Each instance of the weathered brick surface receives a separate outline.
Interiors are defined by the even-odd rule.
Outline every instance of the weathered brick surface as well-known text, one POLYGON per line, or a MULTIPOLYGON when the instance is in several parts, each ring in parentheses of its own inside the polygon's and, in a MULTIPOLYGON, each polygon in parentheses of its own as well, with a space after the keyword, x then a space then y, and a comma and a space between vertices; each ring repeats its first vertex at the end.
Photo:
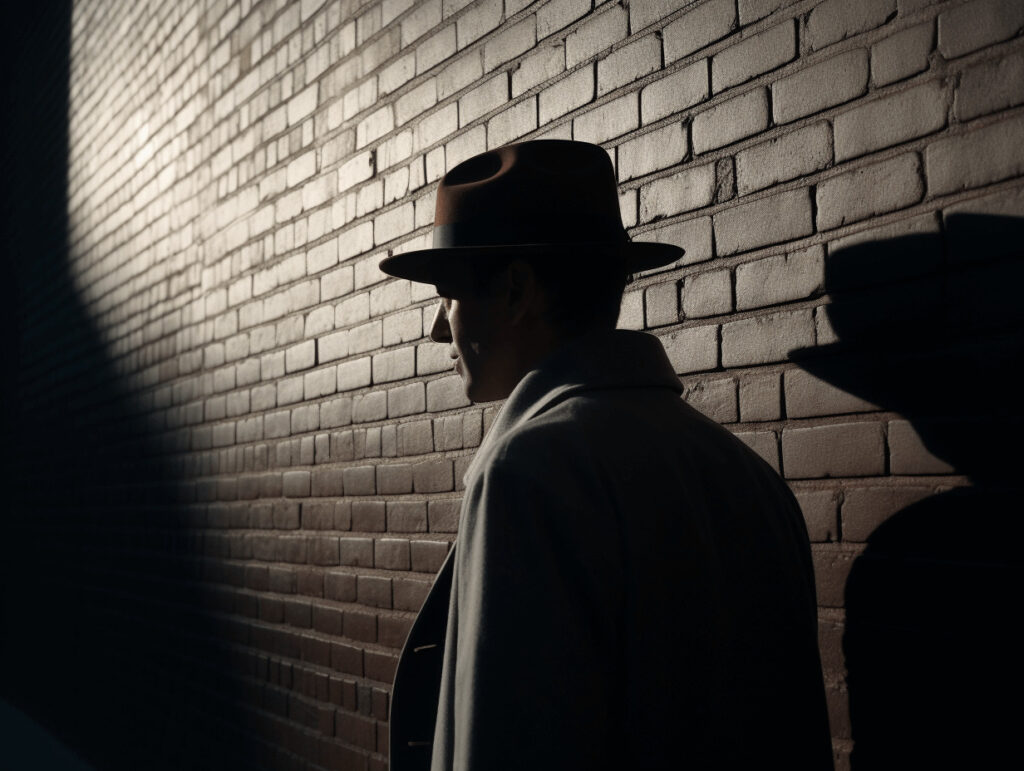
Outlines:
MULTIPOLYGON (((243 689, 223 688, 246 714, 275 715, 262 736, 267 767, 385 767, 387 692, 398 648, 457 529, 461 477, 497 410, 471 405, 443 347, 426 340, 434 289, 389 279, 376 267, 383 256, 429 246, 437 181, 448 169, 478 152, 527 137, 573 138, 601 143, 615 166, 624 225, 633 240, 674 242, 687 250, 676 263, 639 274, 622 299, 619 327, 657 331, 693 405, 731 430, 792 481, 814 544, 820 602, 839 625, 846 576, 863 543, 894 513, 966 477, 922 444, 927 432, 885 399, 826 378, 792 351, 849 341, 831 313, 866 290, 837 288, 850 248, 904 237, 943 240, 943 249, 873 265, 855 280, 917 300, 905 279, 1007 257, 974 247, 955 231, 958 214, 1024 216, 1020 190, 1024 170, 1022 4, 1008 0, 631 0, 627 3, 574 0, 375 0, 275 3, 76 2, 70 33, 66 172, 52 188, 66 191, 68 275, 18 279, 19 346, 17 405, 49 443, 16 468, 39 496, 54 495, 49 457, 85 462, 53 438, 81 420, 83 437, 104 413, 101 391, 59 358, 82 349, 46 338, 67 307, 82 307, 75 334, 100 333, 88 351, 106 351, 129 417, 138 415, 150 440, 117 468, 132 490, 102 474, 92 474, 97 500, 131 510, 133 524, 168 515, 183 531, 122 532, 104 540, 139 556, 153 538, 175 547, 162 555, 203 567, 186 578, 218 623, 198 636, 246 659, 243 689), (185 501, 159 510, 138 469, 148 455, 185 501), (63 410, 56 426, 34 418, 45 402, 63 410)), ((851 736, 842 670, 841 632, 821 638, 829 679, 838 768, 848 763, 851 736)), ((76 596, 113 596, 94 587, 70 528, 53 526, 76 596)), ((148 552, 130 565, 113 565, 135 603, 125 617, 145 619, 148 552)), ((950 293, 971 290, 985 308, 997 282, 948 282, 950 293)), ((986 314, 952 301, 947 313, 979 323, 986 314)), ((44 692, 70 692, 74 684, 39 681, 44 692)), ((51 265, 22 243, 25 265, 51 265)), ((974 373, 958 369, 944 374, 969 384, 974 373)), ((904 316, 879 307, 892 326, 904 316)), ((894 326, 891 343, 910 345, 894 326)), ((63 575, 49 562, 38 574, 63 575)))

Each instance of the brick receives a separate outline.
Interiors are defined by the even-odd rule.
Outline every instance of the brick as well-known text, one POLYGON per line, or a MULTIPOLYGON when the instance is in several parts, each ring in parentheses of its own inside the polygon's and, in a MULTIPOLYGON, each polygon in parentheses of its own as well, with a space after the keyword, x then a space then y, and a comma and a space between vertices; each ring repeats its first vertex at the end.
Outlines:
POLYGON ((620 48, 597 61, 597 93, 602 96, 661 68, 661 39, 655 35, 649 35, 620 48))
POLYGON ((289 100, 287 106, 287 121, 289 126, 294 125, 314 112, 318 103, 318 86, 314 83, 289 100))
POLYGON ((636 94, 627 94, 576 117, 573 121, 573 139, 599 144, 637 128, 639 120, 638 98, 636 94))
POLYGON ((532 49, 536 42, 536 19, 535 15, 530 15, 515 24, 504 26, 498 34, 488 40, 483 46, 483 63, 485 72, 491 72, 503 64, 532 49))
POLYGON ((880 409, 876 405, 854 394, 849 393, 803 370, 790 370, 784 374, 784 389, 787 418, 797 418, 865 412, 880 409))
POLYGON ((339 391, 350 390, 371 384, 371 360, 369 356, 357 359, 339 364, 337 371, 337 386, 339 391))
POLYGON ((322 428, 331 428, 348 425, 352 422, 352 399, 349 397, 341 397, 321 403, 320 414, 320 424, 322 428))
POLYGON ((283 494, 287 497, 307 497, 310 493, 311 477, 309 471, 288 471, 283 474, 283 494))
POLYGON ((743 443, 752 450, 777 472, 779 471, 779 451, 777 434, 773 431, 744 431, 733 434, 743 443))
POLYGON ((813 232, 811 205, 808 189, 798 189, 781 193, 727 209, 714 215, 713 222, 715 241, 719 255, 732 254, 802 237, 813 232))
POLYGON ((434 412, 466 406, 471 403, 466 396, 461 378, 456 375, 429 381, 426 387, 426 409, 430 412, 434 412))
POLYGON ((626 291, 623 295, 617 320, 616 328, 623 329, 642 330, 644 325, 643 293, 639 291, 626 291))
POLYGON ((429 460, 418 463, 413 467, 414 477, 414 491, 418 493, 444 492, 454 490, 453 466, 451 461, 446 459, 429 460))
POLYGON ((959 120, 968 120, 978 116, 1002 110, 1024 103, 1024 53, 1018 53, 993 60, 982 62, 965 70, 962 74, 956 91, 954 111, 959 120))
POLYGON ((285 371, 289 373, 309 368, 315 364, 315 345, 314 341, 306 341, 290 348, 285 351, 285 371))
POLYGON ((384 532, 386 527, 385 503, 381 501, 357 501, 352 503, 352 529, 360 532, 384 532))
POLYGON ((832 133, 828 122, 822 121, 781 135, 761 144, 741 150, 735 155, 736 183, 738 195, 744 195, 824 169, 832 163, 832 133))
POLYGON ((333 308, 329 306, 320 306, 315 309, 305 316, 303 327, 303 336, 308 338, 317 336, 329 331, 333 330, 335 314, 333 308))
POLYGON ((449 544, 444 541, 433 541, 417 540, 411 542, 411 570, 418 572, 434 573, 439 571, 447 556, 449 544))
POLYGON ((790 351, 797 348, 814 346, 815 341, 814 319, 809 309, 758 316, 729 322, 722 325, 722 364, 726 367, 744 366, 784 361, 790 351))
POLYGON ((739 311, 807 298, 824 288, 825 273, 823 248, 819 245, 783 255, 775 255, 752 262, 739 265, 736 269, 736 302, 739 311))
POLYGON ((383 318, 383 345, 388 346, 419 339, 423 335, 422 322, 422 314, 419 309, 412 309, 383 318))
POLYGON ((352 410, 352 419, 354 423, 362 423, 382 420, 387 417, 386 402, 386 393, 381 390, 353 397, 352 410))
POLYGON ((539 116, 540 124, 545 124, 556 118, 588 103, 594 99, 594 73, 592 68, 587 67, 580 69, 558 82, 546 88, 539 93, 539 116))
POLYGON ((343 482, 346 495, 371 495, 375 493, 375 471, 373 466, 359 466, 353 467, 345 468, 343 472, 343 482))
POLYGON ((884 473, 885 459, 882 425, 874 422, 836 424, 804 428, 785 428, 782 433, 783 465, 786 478, 809 478, 875 476, 884 473))
POLYGON ((456 20, 458 48, 461 49, 498 27, 501 23, 503 12, 503 0, 484 0, 484 2, 475 3, 456 20))
POLYGON ((903 30, 880 41, 871 47, 871 79, 876 86, 886 85, 904 79, 927 69, 929 64, 929 56, 934 44, 934 24, 930 21, 903 30))
POLYGON ((826 0, 811 10, 806 23, 806 41, 813 51, 857 34, 880 26, 896 15, 896 0, 860 0, 854 4, 845 0, 826 0))
POLYGON ((318 362, 324 363, 346 357, 349 353, 348 338, 348 331, 341 331, 318 338, 316 342, 318 362))
POLYGON ((945 59, 953 59, 1016 36, 1024 26, 1024 7, 1021 3, 1003 0, 977 0, 942 11, 938 18, 938 50, 945 59))
POLYGON ((400 417, 425 411, 425 389, 423 383, 414 383, 390 389, 387 394, 388 418, 400 417))
POLYGON ((537 103, 535 97, 531 97, 516 104, 491 118, 487 123, 487 143, 489 148, 495 148, 516 140, 537 128, 537 103))
POLYGON ((437 96, 436 79, 430 78, 404 94, 397 99, 394 105, 395 125, 401 126, 427 111, 437 103, 437 96))
POLYGON ((678 293, 676 283, 672 282, 653 285, 644 290, 646 323, 648 328, 677 322, 679 318, 678 313, 678 293))
POLYGON ((683 318, 698 318, 728 313, 732 310, 733 302, 732 278, 729 270, 718 270, 688 275, 684 280, 681 293, 683 318))
POLYGON ((420 420, 398 425, 398 455, 406 455, 428 454, 434 451, 432 420, 420 420))
POLYGON ((665 27, 663 32, 665 63, 670 63, 686 56, 730 34, 736 28, 736 9, 734 0, 710 0, 699 5, 665 27))
POLYGON ((641 119, 645 125, 675 113, 681 112, 707 99, 709 95, 708 60, 703 59, 656 80, 641 90, 641 119))
POLYGON ((925 164, 929 193, 933 195, 941 195, 959 190, 977 187, 1024 173, 1024 123, 1017 119, 1012 118, 965 133, 938 140, 927 147, 925 154, 925 164))
POLYGON ((414 146, 418 152, 439 142, 443 142, 457 131, 458 125, 458 108, 456 103, 452 103, 432 113, 418 123, 414 130, 414 146))
POLYGON ((942 129, 946 122, 946 105, 945 90, 940 82, 935 81, 857 106, 836 116, 834 123, 835 156, 837 161, 842 161, 870 152, 895 145, 942 129))
POLYGON ((394 533, 427 532, 427 503, 420 501, 392 501, 387 504, 387 514, 388 532, 394 533))
POLYGON ((627 36, 628 12, 621 5, 615 4, 607 10, 592 15, 575 30, 566 37, 565 43, 567 68, 572 69, 578 64, 608 49, 613 45, 627 36))
MULTIPOLYGON (((564 44, 561 40, 554 44, 541 45, 532 53, 521 60, 511 73, 511 92, 513 99, 532 88, 556 77, 565 71, 565 59, 564 44)), ((578 71, 588 71, 593 81, 593 68, 585 67, 578 71)), ((548 2, 541 10, 553 4, 548 2)))
POLYGON ((639 218, 642 223, 700 208, 713 202, 715 190, 715 172, 713 163, 700 166, 691 167, 670 176, 654 180, 640 188, 639 218))
POLYGON ((405 539, 382 538, 374 542, 374 567, 395 570, 410 570, 410 558, 409 540, 405 539))
POLYGON ((839 496, 837 490, 809 490, 797 489, 794 493, 802 512, 807 529, 809 539, 812 543, 833 541, 837 540, 839 530, 838 525, 839 496))
POLYGON ((795 58, 797 54, 796 45, 796 26, 792 19, 756 35, 751 36, 724 49, 711 58, 712 90, 716 93, 749 80, 779 67, 795 58))
POLYGON ((772 85, 772 103, 773 117, 776 124, 783 124, 851 100, 866 92, 868 81, 868 52, 863 49, 855 49, 825 60, 781 79, 772 85))
MULTIPOLYGON (((508 98, 508 75, 503 73, 486 81, 481 85, 471 90, 459 99, 459 123, 460 127, 464 126, 505 104, 508 98)), ((449 158, 448 163, 449 167, 453 167, 457 163, 449 158)))
POLYGON ((674 123, 618 145, 617 156, 618 177, 620 182, 624 181, 676 165, 686 158, 688 153, 687 132, 685 125, 678 123, 674 123))
POLYGON ((692 124, 692 138, 694 153, 698 154, 727 145, 767 129, 769 118, 767 93, 766 89, 757 89, 728 100, 698 114, 692 124))
POLYGON ((874 531, 888 519, 902 510, 930 496, 935 492, 932 488, 919 486, 897 486, 881 487, 858 487, 849 489, 845 492, 841 510, 843 541, 863 542, 868 540, 874 531))
POLYGON ((919 201, 924 194, 920 160, 916 153, 908 153, 879 163, 859 168, 823 181, 816 188, 818 230, 826 230, 876 215, 903 208, 919 201))
POLYGON ((692 327, 677 330, 659 337, 675 372, 681 374, 717 369, 719 360, 718 336, 719 328, 715 324, 710 326, 692 327))
POLYGON ((393 130, 395 126, 393 107, 389 104, 381 107, 360 121, 356 128, 356 145, 361 148, 381 137, 393 130))
POLYGON ((438 73, 437 80, 438 99, 443 100, 480 79, 483 74, 483 66, 482 53, 478 51, 462 54, 438 73))
POLYGON ((439 500, 428 501, 428 523, 430 532, 451 533, 456 532, 457 528, 461 503, 459 499, 439 500))
POLYGON ((737 418, 737 410, 736 387, 734 380, 730 378, 715 378, 710 380, 704 379, 684 382, 683 398, 691 406, 709 418, 721 423, 735 422, 737 418))
POLYGON ((671 243, 686 249, 682 258, 668 267, 694 264, 711 259, 714 255, 712 247, 712 218, 705 216, 674 223, 639 234, 633 238, 637 241, 650 241, 671 243))
POLYGON ((783 7, 791 3, 794 0, 738 0, 738 11, 740 24, 744 26, 768 16, 783 7))
POLYGON ((408 2, 409 6, 413 8, 412 12, 402 19, 400 27, 401 33, 401 44, 404 49, 422 37, 440 24, 442 17, 442 6, 440 0, 431 0, 427 2, 408 2))
POLYGON ((888 439, 891 473, 895 475, 938 474, 948 474, 955 473, 956 469, 945 460, 935 455, 927 448, 915 427, 907 420, 894 420, 888 422, 888 439))
POLYGON ((415 52, 416 74, 422 74, 436 65, 452 57, 457 48, 456 35, 456 28, 454 24, 449 24, 418 45, 415 52))
POLYGON ((552 0, 541 5, 537 11, 537 39, 542 39, 567 26, 573 22, 587 15, 591 9, 591 0, 552 0))
POLYGON ((373 567, 373 539, 360 537, 344 536, 339 539, 339 559, 341 565, 361 567, 373 567))
POLYGON ((777 372, 759 372, 741 377, 739 383, 739 402, 740 418, 742 422, 772 421, 780 419, 782 414, 782 402, 781 375, 777 372))
POLYGON ((406 347, 373 355, 372 360, 372 375, 374 383, 382 383, 412 377, 415 373, 415 349, 411 347, 406 347))

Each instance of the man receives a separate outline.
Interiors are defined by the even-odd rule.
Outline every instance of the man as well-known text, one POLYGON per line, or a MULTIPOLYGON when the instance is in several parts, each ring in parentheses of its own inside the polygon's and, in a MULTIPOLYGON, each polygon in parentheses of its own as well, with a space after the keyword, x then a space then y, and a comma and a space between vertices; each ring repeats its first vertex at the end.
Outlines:
POLYGON ((380 264, 386 273, 435 284, 441 299, 429 336, 447 346, 472 401, 507 399, 467 471, 457 540, 411 632, 397 670, 391 713, 391 764, 394 769, 466 769, 733 768, 775 765, 789 769, 831 768, 831 752, 816 636, 816 604, 806 532, 797 504, 778 476, 741 442, 680 400, 681 386, 657 337, 614 329, 627 274, 675 261, 683 250, 666 244, 630 243, 621 224, 613 170, 604 149, 584 143, 549 140, 510 145, 469 159, 446 174, 438 189, 433 248, 389 257, 380 264))

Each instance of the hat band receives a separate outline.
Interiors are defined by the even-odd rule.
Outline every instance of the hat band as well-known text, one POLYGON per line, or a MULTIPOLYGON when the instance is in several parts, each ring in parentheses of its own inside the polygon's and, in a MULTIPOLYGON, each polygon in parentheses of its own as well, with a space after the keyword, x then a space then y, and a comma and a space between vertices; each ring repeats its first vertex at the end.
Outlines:
POLYGON ((609 222, 605 220, 575 224, 571 227, 560 227, 553 233, 551 228, 535 224, 517 223, 513 226, 502 222, 456 222, 434 225, 432 248, 490 247, 548 243, 555 244, 567 244, 589 242, 601 242, 624 243, 629 240, 625 230, 620 227, 609 227, 609 222))

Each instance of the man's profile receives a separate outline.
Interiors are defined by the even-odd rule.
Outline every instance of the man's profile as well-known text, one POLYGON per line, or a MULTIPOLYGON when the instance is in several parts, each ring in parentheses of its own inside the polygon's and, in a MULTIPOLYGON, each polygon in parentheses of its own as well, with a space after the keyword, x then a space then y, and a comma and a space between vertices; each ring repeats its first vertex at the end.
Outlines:
POLYGON ((815 592, 806 532, 797 504, 781 479, 743 443, 680 400, 681 384, 656 336, 614 328, 628 275, 674 262, 683 252, 674 245, 630 242, 621 224, 614 173, 605 150, 582 142, 540 140, 505 146, 470 159, 450 170, 438 188, 433 248, 391 256, 380 263, 386 273, 436 285, 440 299, 430 338, 447 346, 471 401, 506 400, 467 471, 457 541, 410 633, 398 666, 391 709, 390 752, 392 769, 737 768, 770 765, 792 769, 831 768, 832 759, 817 643, 815 592))

